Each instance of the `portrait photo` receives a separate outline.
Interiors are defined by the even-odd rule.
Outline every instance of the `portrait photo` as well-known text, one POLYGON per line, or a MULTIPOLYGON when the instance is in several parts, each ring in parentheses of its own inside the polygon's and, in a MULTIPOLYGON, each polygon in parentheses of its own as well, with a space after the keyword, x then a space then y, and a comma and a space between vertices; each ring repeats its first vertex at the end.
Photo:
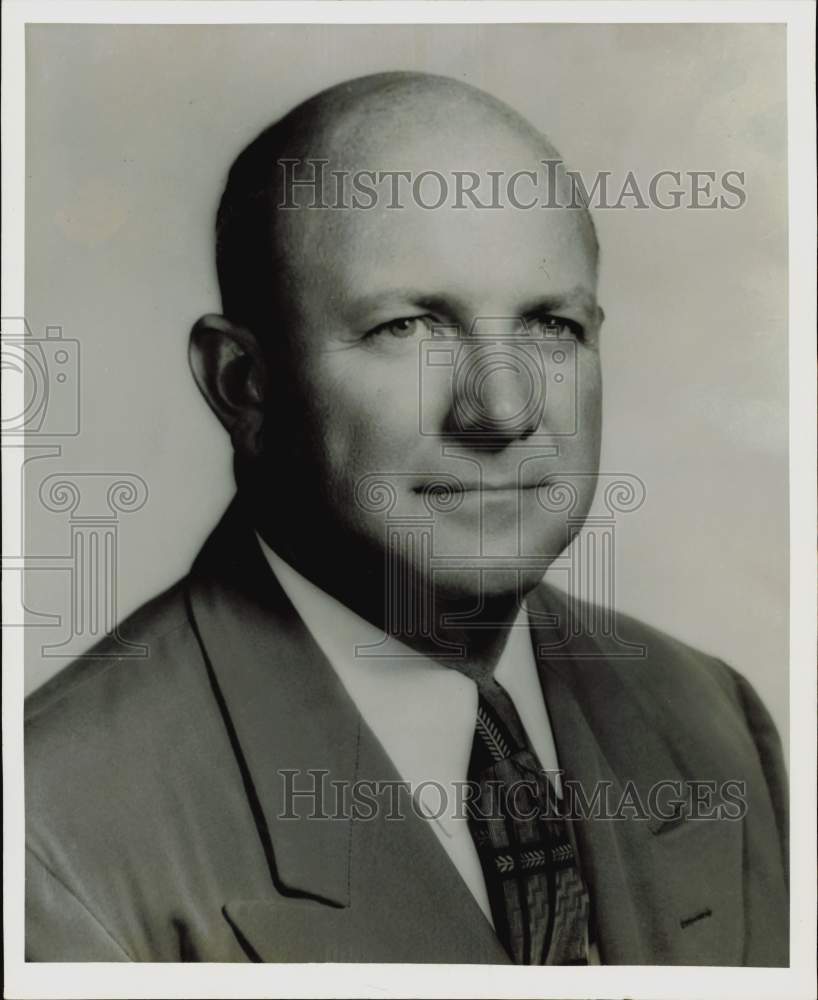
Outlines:
POLYGON ((468 982, 474 996, 640 996, 672 969, 680 990, 714 997, 731 974, 747 995, 799 995, 810 925, 799 916, 810 813, 802 743, 815 667, 801 644, 813 607, 792 546, 808 512, 794 450, 814 443, 814 411, 793 420, 814 307, 792 290, 814 281, 814 251, 794 253, 793 213, 815 219, 799 192, 810 161, 792 157, 793 122, 805 119, 792 79, 815 21, 806 4, 746 5, 752 17, 681 19, 591 16, 548 17, 546 4, 505 20, 467 3, 450 21, 431 4, 399 5, 281 5, 149 5, 107 3, 75 19, 39 13, 14 25, 15 64, 26 100, 12 137, 25 151, 3 173, 21 188, 3 227, 22 247, 2 310, 3 402, 5 643, 15 658, 11 739, 20 741, 17 828, 21 849, 13 935, 31 996, 59 994, 61 965, 92 989, 171 995, 286 995, 365 995, 368 965, 385 995, 444 995, 468 982))

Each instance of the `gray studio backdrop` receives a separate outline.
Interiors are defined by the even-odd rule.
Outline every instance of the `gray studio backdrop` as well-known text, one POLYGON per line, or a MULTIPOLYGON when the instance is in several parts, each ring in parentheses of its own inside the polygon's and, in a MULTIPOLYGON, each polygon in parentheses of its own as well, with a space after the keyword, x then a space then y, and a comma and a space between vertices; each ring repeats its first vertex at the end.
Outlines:
POLYGON ((99 633, 106 614, 125 614, 183 574, 232 494, 229 442, 198 395, 187 370, 186 341, 193 320, 219 305, 211 248, 215 208, 231 159, 259 130, 303 98, 346 77, 388 69, 416 69, 461 77, 508 101, 551 135, 568 163, 588 177, 603 169, 621 180, 632 169, 644 180, 660 170, 745 172, 746 202, 740 210, 597 210, 595 216, 602 247, 601 300, 608 316, 602 334, 606 397, 602 470, 639 476, 647 488, 644 505, 616 521, 617 606, 732 663, 756 685, 786 735, 788 698, 787 203, 784 27, 771 25, 265 26, 41 26, 27 29, 26 318, 54 377, 57 331, 60 327, 72 378, 52 387, 56 407, 78 397, 78 434, 59 437, 55 414, 27 442, 26 547, 33 561, 27 574, 27 687, 37 687, 99 633), (106 573, 116 581, 116 609, 98 592, 106 573), (60 480, 71 480, 74 494, 59 493, 60 480))

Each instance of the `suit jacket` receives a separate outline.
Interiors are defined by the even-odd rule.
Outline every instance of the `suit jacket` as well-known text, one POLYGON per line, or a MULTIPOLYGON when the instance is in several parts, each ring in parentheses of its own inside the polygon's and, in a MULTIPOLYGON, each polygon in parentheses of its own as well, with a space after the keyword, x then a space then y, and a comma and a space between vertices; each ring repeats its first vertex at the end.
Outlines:
MULTIPOLYGON (((399 779, 394 768, 277 583, 236 503, 206 543, 187 578, 136 612, 121 628, 122 636, 149 646, 147 658, 115 658, 115 643, 108 639, 35 692, 27 701, 27 817, 26 948, 29 961, 326 961, 508 963, 506 953, 426 821, 410 813, 396 823, 379 811, 372 819, 307 819, 315 801, 302 796, 288 819, 281 770, 296 771, 302 790, 309 769, 325 772, 326 783, 399 779)), ((745 781, 747 810, 742 820, 585 819, 574 822, 583 874, 588 883, 602 962, 777 966, 788 964, 785 778, 776 729, 749 684, 730 668, 648 627, 619 615, 619 635, 646 647, 646 657, 621 657, 622 646, 581 626, 564 644, 555 643, 567 598, 543 585, 528 599, 540 677, 564 775, 590 790, 603 781, 618 794, 633 788, 644 802, 657 781, 745 781)))

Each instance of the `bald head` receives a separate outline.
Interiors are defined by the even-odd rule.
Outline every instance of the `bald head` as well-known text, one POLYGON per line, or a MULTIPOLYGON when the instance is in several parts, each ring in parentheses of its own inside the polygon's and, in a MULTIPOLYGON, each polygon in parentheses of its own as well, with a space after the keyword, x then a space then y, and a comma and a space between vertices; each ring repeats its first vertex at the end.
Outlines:
POLYGON ((322 92, 293 109, 280 123, 285 127, 288 151, 304 158, 316 152, 340 158, 346 165, 387 151, 396 142, 402 149, 416 141, 416 136, 433 136, 437 148, 454 143, 465 151, 496 146, 497 142, 512 137, 528 143, 532 152, 555 157, 559 155, 547 139, 514 109, 478 88, 448 77, 410 72, 378 73, 347 81, 322 92))
MULTIPOLYGON (((237 158, 231 169, 217 217, 217 266, 225 316, 261 334, 288 303, 287 291, 295 279, 293 256, 310 256, 318 265, 329 238, 342 239, 347 217, 402 207, 400 185, 411 185, 413 178, 424 183, 412 189, 423 211, 433 207, 440 190, 432 175, 470 177, 458 208, 481 210, 477 182, 488 189, 493 177, 537 170, 542 161, 562 162, 558 152, 543 134, 512 108, 479 89, 445 76, 395 71, 362 77, 334 86, 305 101, 259 135, 237 158)), ((598 246, 592 221, 585 208, 571 212, 576 236, 596 262, 598 246)), ((550 174, 550 181, 565 189, 569 183, 563 167, 558 167, 550 174)))

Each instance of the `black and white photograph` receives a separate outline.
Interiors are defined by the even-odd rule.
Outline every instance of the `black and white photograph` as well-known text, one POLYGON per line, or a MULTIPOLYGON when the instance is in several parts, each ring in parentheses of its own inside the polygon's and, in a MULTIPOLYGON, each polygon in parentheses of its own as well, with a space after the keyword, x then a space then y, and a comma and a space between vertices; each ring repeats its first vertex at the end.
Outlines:
POLYGON ((812 997, 815 947, 815 226, 814 9, 805 3, 657 4, 65 3, 13 3, 4 9, 3 310, 5 929, 9 996, 760 996, 812 997))

